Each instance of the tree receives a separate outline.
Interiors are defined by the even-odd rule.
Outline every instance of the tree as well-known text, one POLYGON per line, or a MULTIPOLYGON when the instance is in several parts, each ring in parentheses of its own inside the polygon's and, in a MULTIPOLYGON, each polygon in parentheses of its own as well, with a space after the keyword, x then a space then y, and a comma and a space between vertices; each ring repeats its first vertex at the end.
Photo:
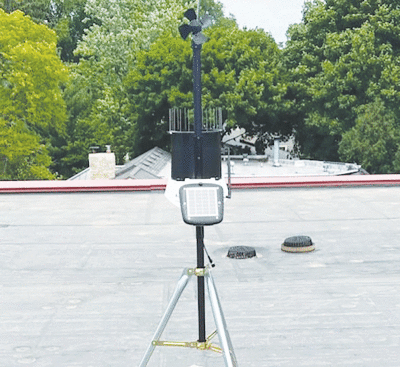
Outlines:
POLYGON ((68 62, 77 62, 80 58, 73 53, 86 30, 90 28, 94 23, 93 17, 89 16, 85 11, 85 8, 87 0, 0 0, 0 8, 3 8, 6 12, 10 13, 16 10, 20 10, 25 14, 30 16, 33 21, 40 24, 44 24, 56 31, 58 40, 57 45, 62 60, 68 62))
MULTIPOLYGON (((219 25, 226 19, 230 19, 224 17, 223 9, 223 5, 220 1, 216 0, 202 0, 200 5, 200 14, 197 15, 201 18, 206 14, 212 17, 212 19, 214 24, 219 25)), ((197 12, 197 7, 196 10, 197 12)))
MULTIPOLYGON (((203 76, 203 107, 222 107, 226 113, 225 120, 229 128, 237 126, 244 127, 249 134, 259 134, 261 139, 268 133, 280 133, 286 136, 293 131, 288 118, 291 101, 281 98, 286 92, 286 85, 280 78, 279 49, 270 35, 261 30, 240 30, 235 24, 227 26, 212 27, 204 33, 210 38, 204 45, 202 54, 203 76)), ((173 107, 184 108, 191 108, 193 99, 192 90, 192 50, 189 42, 169 34, 164 34, 146 50, 138 53, 136 66, 127 76, 124 85, 128 99, 125 107, 130 113, 129 120, 134 121, 136 153, 140 153, 156 145, 167 148, 169 141, 167 133, 168 109, 173 107)))
POLYGON ((133 68, 136 62, 136 56, 139 51, 148 48, 153 41, 164 31, 178 35, 179 20, 189 3, 184 0, 153 0, 144 2, 140 0, 123 0, 119 1, 93 0, 86 3, 85 13, 94 19, 94 23, 86 32, 75 51, 75 56, 79 58, 79 64, 70 66, 72 78, 66 87, 64 95, 70 114, 68 124, 68 141, 62 149, 64 157, 62 161, 63 169, 73 171, 81 169, 87 166, 87 154, 91 145, 111 144, 116 154, 118 162, 122 163, 124 157, 128 151, 132 151, 131 135, 132 123, 121 108, 124 97, 121 86, 129 70, 133 68))
POLYGON ((53 7, 56 11, 57 17, 56 21, 52 27, 56 31, 58 38, 57 46, 60 51, 60 58, 66 62, 73 62, 77 63, 79 60, 79 55, 75 55, 74 53, 79 43, 85 34, 96 22, 93 16, 89 15, 86 11, 86 6, 87 0, 52 0, 53 7))
POLYGON ((50 172, 48 168, 51 163, 51 159, 44 144, 40 144, 38 136, 32 134, 21 121, 16 121, 10 122, 0 117, 0 180, 26 180, 39 179, 52 179, 56 176, 50 172))
MULTIPOLYGON (((141 0, 126 0, 118 1, 95 0, 86 2, 84 12, 94 23, 87 29, 74 54, 80 61, 75 65, 70 65, 71 78, 65 89, 64 94, 69 113, 69 120, 67 125, 68 139, 60 150, 62 171, 73 173, 87 166, 87 154, 91 145, 101 146, 110 143, 117 157, 117 162, 122 163, 126 153, 134 154, 133 137, 135 133, 135 124, 126 108, 126 96, 122 84, 128 73, 135 68, 138 53, 149 48, 152 43, 165 31, 179 38, 178 29, 184 13, 189 7, 197 5, 195 1, 179 0, 153 0, 145 2, 141 0)), ((202 4, 201 11, 211 15, 215 23, 223 21, 222 4, 214 0, 204 0, 202 4)), ((233 23, 230 19, 222 23, 233 23)))
POLYGON ((17 10, 19 10, 31 17, 31 19, 37 23, 45 23, 50 24, 54 23, 55 14, 54 13, 54 9, 51 5, 52 1, 50 0, 0 0, 0 7, 8 13, 11 13, 17 10))
POLYGON ((140 0, 122 0, 118 1, 100 0, 93 0, 86 3, 85 11, 88 15, 94 17, 96 23, 89 28, 74 53, 83 58, 82 65, 84 69, 88 63, 91 69, 96 69, 96 77, 101 79, 104 84, 108 86, 119 83, 133 64, 136 52, 149 46, 162 32, 167 31, 177 35, 177 28, 179 24, 179 18, 186 8, 188 2, 184 0, 152 0, 144 2, 140 0))
MULTIPOLYGON (((24 162, 28 167, 37 165, 40 169, 29 168, 29 178, 49 178, 51 173, 47 170, 51 162, 47 155, 57 139, 65 133, 66 108, 59 87, 61 82, 66 82, 68 75, 67 68, 63 65, 56 53, 56 34, 44 25, 38 25, 25 16, 20 11, 16 11, 9 15, 0 8, 0 61, 1 65, 0 86, 0 110, 2 145, 2 154, 9 160, 16 162, 24 162), (27 142, 27 148, 13 150, 12 146, 18 146, 18 137, 27 142), (4 150, 11 149, 8 154, 4 150)), ((14 179, 24 175, 10 172, 10 178, 14 179)))
POLYGON ((342 159, 349 161, 354 161, 362 165, 362 167, 371 173, 400 173, 398 165, 400 156, 400 125, 396 120, 394 113, 386 109, 382 100, 378 99, 373 102, 361 107, 357 117, 355 126, 345 132, 339 146, 339 153, 342 159))
POLYGON ((391 1, 361 0, 344 1, 328 0, 326 2, 318 1, 306 3, 302 23, 291 27, 288 32, 289 39, 285 52, 285 65, 291 77, 289 88, 296 99, 305 121, 296 128, 296 137, 300 144, 304 155, 312 158, 332 160, 339 159, 338 147, 343 135, 354 127, 362 106, 372 103, 376 98, 380 98, 388 109, 394 113, 396 118, 400 118, 400 111, 398 107, 400 100, 400 85, 398 81, 400 77, 399 59, 400 45, 400 3, 391 1))

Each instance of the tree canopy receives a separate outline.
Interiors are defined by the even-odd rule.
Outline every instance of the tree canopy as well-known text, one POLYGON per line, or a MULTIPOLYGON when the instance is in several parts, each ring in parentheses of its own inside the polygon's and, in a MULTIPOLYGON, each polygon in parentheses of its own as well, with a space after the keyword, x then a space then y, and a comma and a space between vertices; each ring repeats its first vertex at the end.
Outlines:
MULTIPOLYGON (((88 149, 92 145, 112 144, 119 163, 123 163, 123 158, 127 153, 134 154, 140 150, 133 147, 135 124, 130 113, 127 113, 125 90, 122 86, 128 73, 136 69, 140 53, 148 49, 162 34, 167 33, 179 39, 178 27, 182 19, 184 11, 195 3, 184 0, 171 0, 155 1, 127 0, 115 2, 97 0, 86 3, 85 12, 94 19, 95 24, 87 29, 75 52, 79 59, 79 63, 71 66, 71 77, 64 94, 69 113, 68 132, 68 140, 63 148, 64 153, 63 167, 74 167, 73 172, 86 166, 88 149)), ((211 14, 216 22, 222 16, 221 9, 214 1, 208 0, 211 14)))
POLYGON ((16 11, 9 15, 0 8, 0 63, 1 67, 0 84, 0 118, 1 140, 0 152, 3 162, 3 177, 10 179, 22 177, 29 178, 46 178, 53 177, 48 168, 51 162, 47 152, 58 137, 64 134, 66 114, 65 105, 59 85, 67 80, 68 74, 66 66, 62 64, 56 52, 56 34, 44 25, 38 25, 20 11, 16 11), (23 173, 14 172, 10 169, 15 163, 24 161, 23 173))
POLYGON ((78 61, 78 57, 73 54, 86 29, 88 29, 94 22, 93 18, 85 12, 85 8, 87 0, 0 0, 0 7, 8 13, 18 10, 22 11, 25 15, 29 15, 34 22, 47 25, 50 28, 55 30, 57 34, 57 48, 62 60, 67 62, 78 61))
POLYGON ((349 130, 344 133, 339 148, 339 153, 342 158, 348 161, 352 161, 361 162, 364 169, 371 173, 390 173, 399 172, 400 166, 400 125, 393 112, 387 109, 384 104, 380 99, 376 99, 374 102, 361 106, 358 112, 355 125, 349 130))
MULTIPOLYGON (((291 134, 292 130, 289 119, 291 100, 283 98, 287 91, 287 86, 280 76, 280 50, 270 35, 262 30, 241 30, 234 24, 211 27, 205 34, 210 39, 203 45, 202 58, 203 76, 202 80, 203 96, 203 108, 222 107, 225 115, 224 119, 228 128, 239 126, 245 128, 249 134, 256 135, 262 140, 266 140, 266 133, 291 134)), ((135 122, 136 147, 140 153, 155 145, 163 147, 168 146, 167 124, 169 108, 192 108, 193 99, 192 90, 192 55, 191 44, 169 34, 165 34, 150 46, 149 50, 144 50, 138 53, 136 66, 128 75, 124 83, 127 97, 126 109, 130 111, 129 119, 135 122)))
MULTIPOLYGON (((326 0, 310 2, 306 4, 302 23, 291 27, 288 32, 289 38, 285 52, 286 66, 291 76, 291 85, 304 117, 303 124, 298 127, 296 136, 301 145, 303 153, 307 156, 320 159, 336 160, 349 158, 345 148, 339 149, 340 145, 349 143, 349 131, 358 127, 356 120, 365 115, 366 107, 378 99, 399 119, 400 86, 399 82, 400 72, 400 3, 396 1, 357 0, 347 1, 326 0)), ((381 171, 386 171, 388 166, 382 165, 381 171)), ((365 160, 357 162, 363 164, 365 160)))
MULTIPOLYGON (((169 139, 167 132, 168 108, 192 108, 192 53, 190 40, 182 41, 178 32, 185 10, 198 4, 192 0, 0 0, 0 128, 0 171, 5 179, 22 178, 55 177, 51 172, 66 178, 87 166, 89 147, 111 144, 120 164, 128 152, 132 157, 156 145, 168 149, 169 139)), ((294 133, 302 157, 329 160, 355 161, 373 173, 400 172, 400 102, 400 0, 313 0, 305 3, 302 22, 289 27, 287 45, 280 50, 272 37, 261 29, 239 29, 234 19, 224 17, 221 3, 216 0, 202 0, 200 16, 210 14, 214 25, 203 32, 208 38, 202 49, 202 65, 203 107, 222 107, 226 131, 237 126, 245 128, 248 135, 257 137, 257 147, 260 153, 276 133, 286 138, 294 133)))

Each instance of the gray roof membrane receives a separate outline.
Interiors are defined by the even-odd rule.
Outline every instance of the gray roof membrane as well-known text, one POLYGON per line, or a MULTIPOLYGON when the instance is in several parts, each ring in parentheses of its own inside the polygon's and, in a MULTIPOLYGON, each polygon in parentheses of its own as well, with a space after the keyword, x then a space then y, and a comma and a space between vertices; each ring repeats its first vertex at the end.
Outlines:
MULTIPOLYGON (((212 271, 239 367, 297 366, 375 366, 398 367, 400 355, 400 187, 315 188, 246 190, 233 191, 232 199, 226 201, 223 223, 205 228, 205 244, 216 266, 212 271), (280 249, 285 238, 298 235, 310 236, 316 249, 308 253, 287 253, 280 249), (233 259, 226 257, 231 246, 252 246, 258 255, 248 259, 233 259)), ((115 367, 138 366, 166 307, 183 269, 196 266, 195 227, 184 224, 179 209, 158 192, 38 194, 5 194, 0 196, 0 366, 115 367)), ((161 340, 197 341, 197 283, 192 281, 182 295, 161 340)), ((223 367, 225 362, 219 353, 185 348, 157 347, 147 366, 170 367, 223 367)), ((216 330, 207 298, 206 323, 207 335, 216 330)))

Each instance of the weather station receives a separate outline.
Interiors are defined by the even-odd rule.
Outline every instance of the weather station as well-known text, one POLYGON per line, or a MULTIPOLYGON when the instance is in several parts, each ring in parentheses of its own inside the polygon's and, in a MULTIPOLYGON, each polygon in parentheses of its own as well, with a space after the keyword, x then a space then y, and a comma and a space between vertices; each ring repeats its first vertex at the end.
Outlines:
POLYGON ((172 148, 171 178, 164 195, 180 207, 183 221, 189 225, 196 226, 196 240, 197 266, 193 268, 185 268, 178 282, 166 309, 139 366, 146 367, 156 347, 183 347, 192 348, 204 351, 210 351, 222 354, 226 367, 237 367, 237 362, 214 280, 211 273, 211 269, 214 265, 205 248, 204 241, 204 228, 222 222, 224 213, 224 199, 227 195, 228 190, 221 174, 221 147, 222 113, 220 108, 202 110, 201 93, 201 52, 202 46, 208 39, 200 32, 213 23, 210 16, 206 15, 199 20, 194 9, 188 9, 184 15, 190 23, 179 26, 180 36, 185 40, 192 34, 193 64, 193 110, 180 109, 174 108, 169 111, 169 132, 171 134, 172 148), (197 277, 198 327, 198 339, 194 341, 164 341, 160 339, 165 328, 186 286, 193 277, 197 277), (215 324, 216 330, 207 336, 206 331, 205 295, 207 290, 208 296, 215 324), (205 265, 205 253, 206 252, 211 265, 205 265), (218 335, 219 344, 213 344, 212 339, 218 335))

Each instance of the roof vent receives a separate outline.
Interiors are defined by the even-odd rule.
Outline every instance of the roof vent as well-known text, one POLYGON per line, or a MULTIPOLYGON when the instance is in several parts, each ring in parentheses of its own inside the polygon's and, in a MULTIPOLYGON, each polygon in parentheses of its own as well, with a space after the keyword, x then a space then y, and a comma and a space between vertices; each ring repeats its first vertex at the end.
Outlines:
POLYGON ((284 242, 281 246, 282 251, 289 252, 310 252, 315 250, 315 246, 309 236, 295 236, 287 238, 286 238, 284 242))
POLYGON ((228 255, 226 255, 230 258, 242 259, 251 258, 256 256, 256 252, 254 248, 253 247, 245 246, 234 246, 229 248, 228 255))
POLYGON ((273 166, 275 167, 279 167, 282 165, 279 163, 280 147, 280 139, 279 137, 275 137, 274 140, 274 149, 273 147, 274 155, 274 161, 273 166))

